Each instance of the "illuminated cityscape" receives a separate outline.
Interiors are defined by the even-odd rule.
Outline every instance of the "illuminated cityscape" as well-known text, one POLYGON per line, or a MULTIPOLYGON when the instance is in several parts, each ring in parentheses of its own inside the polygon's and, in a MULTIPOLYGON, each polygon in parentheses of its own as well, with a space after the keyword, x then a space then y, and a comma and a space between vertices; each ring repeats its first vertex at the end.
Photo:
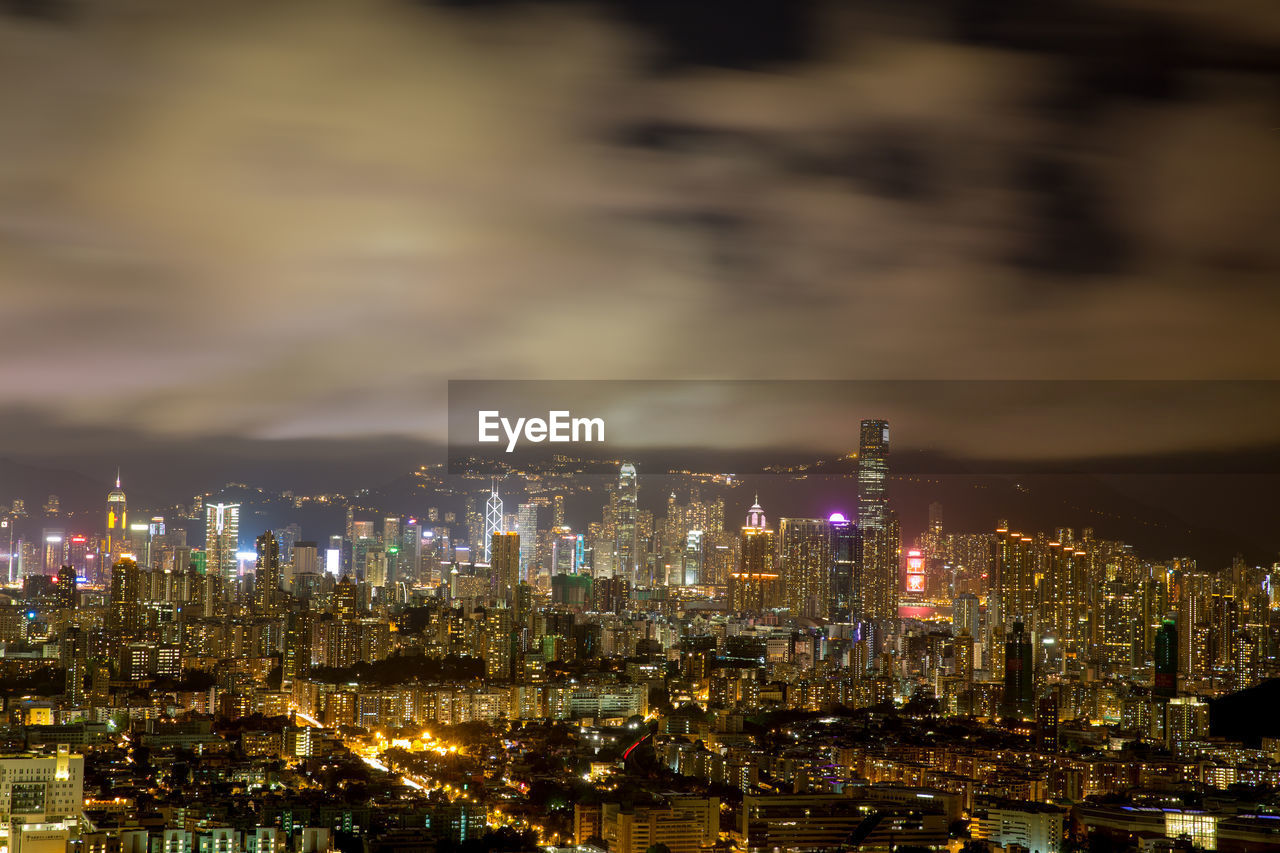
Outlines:
POLYGON ((846 473, 834 476, 846 499, 825 518, 766 514, 767 495, 745 495, 740 477, 661 472, 661 493, 648 495, 642 465, 616 462, 617 478, 581 473, 573 511, 562 482, 531 475, 523 482, 427 476, 436 505, 415 516, 359 496, 325 495, 333 529, 308 530, 295 520, 310 499, 232 484, 182 507, 146 507, 149 524, 125 525, 126 495, 117 479, 101 520, 62 510, 52 497, 38 519, 16 501, 3 518, 15 537, 0 612, 7 754, 0 761, 0 850, 21 851, 279 851, 568 848, 626 853, 803 850, 1057 851, 1116 849, 1264 850, 1280 845, 1280 742, 1274 717, 1249 709, 1279 683, 1277 565, 1205 566, 1190 558, 1150 555, 1084 527, 1025 533, 1000 518, 987 530, 950 530, 936 501, 902 541, 886 421, 866 420, 846 473), (272 502, 287 509, 274 530, 248 526, 272 502), (484 524, 445 506, 475 507, 486 503, 484 524), (520 498, 519 513, 504 515, 499 491, 520 498))
POLYGON ((378 0, 0 0, 0 853, 1280 853, 1280 0, 378 0))

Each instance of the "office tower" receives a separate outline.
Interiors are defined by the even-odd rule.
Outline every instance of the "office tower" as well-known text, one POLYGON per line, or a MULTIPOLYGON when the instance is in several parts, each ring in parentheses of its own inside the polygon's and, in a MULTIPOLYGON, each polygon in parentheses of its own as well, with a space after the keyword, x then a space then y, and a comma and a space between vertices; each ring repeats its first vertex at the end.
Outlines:
POLYGON ((294 546, 301 538, 302 529, 299 524, 291 522, 283 527, 273 531, 279 543, 282 564, 286 564, 292 560, 292 550, 294 546))
POLYGON ((73 534, 67 538, 67 543, 65 564, 71 566, 78 577, 90 578, 90 565, 92 561, 89 538, 81 534, 73 534))
POLYGON ((613 521, 615 539, 613 572, 615 577, 623 577, 634 584, 639 563, 639 537, 637 528, 638 480, 635 466, 630 463, 625 463, 621 466, 616 494, 615 513, 613 521))
POLYGON ((394 545, 398 546, 402 524, 401 518, 397 516, 388 516, 383 519, 381 540, 385 546, 390 546, 394 545))
POLYGON ((883 528, 887 524, 888 502, 888 469, 889 431, 887 421, 868 419, 861 422, 860 440, 858 462, 858 491, 859 503, 857 524, 864 534, 871 530, 883 528))
POLYGON ((1177 632, 1173 620, 1165 619, 1155 636, 1154 653, 1154 676, 1153 695, 1159 698, 1173 698, 1177 693, 1178 659, 1178 641, 1177 632))
POLYGON ((403 581, 415 582, 420 579, 422 568, 422 555, 423 533, 421 523, 411 517, 405 524, 401 534, 400 548, 397 558, 397 568, 395 578, 396 582, 403 581))
POLYGON ((342 564, 344 545, 343 537, 336 535, 331 535, 324 556, 324 572, 336 578, 342 574, 342 564))
POLYGON ((693 587, 703 582, 703 552, 704 536, 702 530, 691 530, 685 536, 685 546, 681 553, 675 578, 669 579, 667 583, 674 583, 683 587, 693 587))
POLYGON ((485 563, 493 564, 491 548, 494 535, 504 533, 503 503, 499 495, 496 481, 492 481, 490 496, 486 502, 482 545, 485 563))
POLYGON ((701 584, 725 587, 737 564, 737 549, 740 537, 737 533, 722 530, 703 535, 702 572, 701 584))
MULTIPOLYGON (((386 548, 379 542, 370 541, 363 550, 363 570, 361 575, 367 585, 371 588, 381 589, 388 585, 390 567, 395 555, 389 554, 386 548)), ((391 546, 397 550, 398 546, 391 546)))
POLYGON ((494 532, 490 543, 491 571, 497 583, 497 598, 514 605, 516 591, 520 583, 520 535, 515 532, 508 533, 494 532))
POLYGON ((40 573, 49 576, 55 576, 63 564, 65 556, 65 534, 62 529, 44 528, 42 537, 43 549, 40 573))
POLYGON ((369 561, 369 554, 371 550, 376 550, 379 543, 374 536, 373 523, 368 521, 357 521, 352 524, 353 538, 350 543, 348 573, 358 582, 368 580, 367 572, 369 561))
POLYGON ((254 588, 255 610, 259 615, 269 615, 274 612, 280 592, 282 577, 279 544, 276 537, 272 531, 267 531, 257 537, 255 545, 256 555, 254 588))
POLYGON ((1033 712, 1034 682, 1031 641, 1020 621, 1015 621, 1005 640, 1002 714, 1020 719, 1028 719, 1033 712))
POLYGON ((68 609, 74 609, 77 604, 77 577, 75 569, 70 565, 63 565, 57 573, 57 598, 59 606, 68 609))
POLYGON ((784 604, 794 617, 826 618, 830 604, 831 528, 826 520, 807 518, 782 518, 779 527, 780 571, 784 604))
POLYGON ((140 632, 141 622, 140 599, 140 575, 137 563, 129 558, 122 558, 111 567, 109 623, 109 631, 113 642, 125 642, 136 639, 140 632))
POLYGON ((221 581, 225 595, 233 597, 238 579, 239 520, 240 504, 217 504, 205 505, 205 575, 216 575, 221 581))
POLYGON ((106 541, 104 551, 104 559, 114 560, 118 555, 126 550, 125 541, 127 537, 128 524, 127 519, 127 501, 125 493, 121 488, 120 474, 118 470, 114 489, 108 493, 106 508, 106 541))
POLYGON ((538 506, 534 503, 522 503, 518 505, 516 531, 519 535, 520 545, 520 557, 519 561, 520 577, 521 581, 533 581, 538 574, 537 557, 537 538, 538 506))
POLYGON ((130 523, 129 528, 129 549, 140 566, 147 570, 152 569, 152 549, 150 535, 150 525, 146 523, 130 523))
POLYGON ((746 522, 741 531, 738 569, 729 576, 730 611, 760 613, 776 605, 778 575, 775 566, 775 533, 768 529, 766 517, 757 499, 747 514, 746 522))
POLYGON ((585 545, 584 538, 581 534, 575 534, 568 526, 559 526, 552 529, 551 534, 551 573, 553 577, 562 574, 577 574, 583 566, 585 545))
POLYGON ((293 547, 293 556, 290 575, 286 579, 288 587, 292 587, 293 580, 300 574, 316 574, 320 571, 318 546, 316 542, 310 541, 297 541, 293 547))
POLYGON ((837 621, 850 622, 860 618, 858 614, 857 583, 861 581, 859 563, 861 556, 861 540, 858 526, 840 513, 833 513, 827 521, 830 529, 831 581, 831 617, 837 621))

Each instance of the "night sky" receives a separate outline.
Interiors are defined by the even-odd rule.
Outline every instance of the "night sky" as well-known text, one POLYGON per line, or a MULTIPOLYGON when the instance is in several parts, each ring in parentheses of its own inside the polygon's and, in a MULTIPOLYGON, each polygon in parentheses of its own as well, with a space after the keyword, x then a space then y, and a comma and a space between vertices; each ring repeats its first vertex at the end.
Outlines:
MULTIPOLYGON (((356 444, 384 436, 443 442, 445 380, 467 378, 1280 379, 1275 337, 1280 308, 1280 7, 1273 2, 1052 4, 1005 2, 812 3, 800 0, 555 2, 225 2, 9 0, 0 22, 0 457, 88 464, 91 457, 191 452, 242 442, 323 439, 356 444)), ((1145 434, 1161 453, 1205 448, 1206 432, 1172 428, 1097 433, 1097 454, 1139 451, 1145 434)), ((1243 406, 1216 421, 1209 443, 1225 451, 1276 444, 1280 428, 1243 406)), ((1022 455, 1090 454, 1077 429, 1044 419, 996 425, 1037 439, 1022 455)), ((848 446, 849 420, 833 417, 814 445, 848 446)))

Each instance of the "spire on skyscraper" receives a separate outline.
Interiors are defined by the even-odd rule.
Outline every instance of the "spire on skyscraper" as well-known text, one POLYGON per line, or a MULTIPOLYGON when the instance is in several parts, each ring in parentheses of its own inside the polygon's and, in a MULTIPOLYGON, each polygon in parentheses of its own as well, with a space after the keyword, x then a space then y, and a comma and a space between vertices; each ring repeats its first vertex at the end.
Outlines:
POLYGON ((491 494, 486 503, 486 508, 482 547, 485 562, 491 562, 491 548, 493 535, 505 532, 504 523, 503 503, 499 495, 496 478, 491 480, 491 494))

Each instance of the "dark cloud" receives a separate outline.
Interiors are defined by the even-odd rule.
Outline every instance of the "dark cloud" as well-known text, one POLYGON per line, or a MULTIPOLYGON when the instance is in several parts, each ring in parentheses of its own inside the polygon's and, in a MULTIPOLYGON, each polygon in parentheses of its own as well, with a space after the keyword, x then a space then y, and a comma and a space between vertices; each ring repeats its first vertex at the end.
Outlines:
POLYGON ((337 0, 207 3, 81 1, 70 27, 9 14, 0 23, 0 112, 8 118, 0 143, 0 376, 6 407, 27 406, 44 417, 42 437, 109 424, 178 442, 238 433, 265 440, 393 434, 440 439, 444 380, 469 377, 888 376, 1274 376, 1269 342, 1279 315, 1280 139, 1275 133, 1279 23, 1270 2, 1160 9, 1136 1, 1102 5, 746 2, 495 2, 462 9, 434 2, 355 5, 337 0))
POLYGON ((1026 243, 1015 251, 1014 262, 1035 273, 1071 276, 1100 276, 1123 273, 1134 249, 1112 219, 1113 201, 1108 199, 1096 176, 1064 159, 1041 155, 1030 155, 1016 164, 1015 181, 1027 198, 1026 218, 1028 229, 1026 243))

